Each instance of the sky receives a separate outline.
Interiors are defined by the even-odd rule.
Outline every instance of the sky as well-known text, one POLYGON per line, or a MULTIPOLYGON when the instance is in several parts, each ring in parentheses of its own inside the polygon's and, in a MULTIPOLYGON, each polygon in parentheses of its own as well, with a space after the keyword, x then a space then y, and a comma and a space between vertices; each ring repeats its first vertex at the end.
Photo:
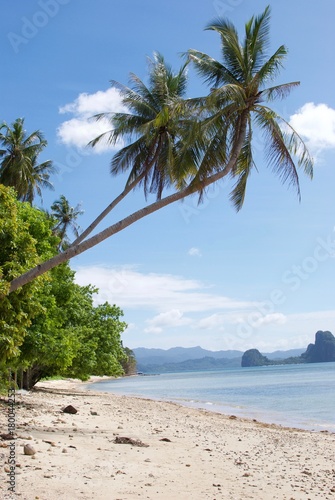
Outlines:
MULTIPOLYGON (((79 285, 93 284, 100 289, 95 303, 108 301, 122 308, 128 327, 122 337, 124 345, 131 347, 163 348, 200 346, 212 350, 256 348, 263 352, 305 347, 314 341, 316 330, 328 330, 335 333, 334 285, 335 281, 335 94, 334 89, 335 3, 331 0, 283 0, 271 3, 271 53, 284 43, 290 51, 276 83, 301 81, 286 100, 274 103, 274 109, 295 127, 308 146, 315 160, 314 180, 300 176, 301 200, 268 169, 262 152, 263 139, 256 135, 254 149, 258 171, 251 176, 243 209, 238 214, 228 201, 232 183, 225 180, 209 191, 201 205, 192 197, 150 215, 71 261, 79 285)), ((2 3, 0 24, 1 64, 0 93, 0 120, 11 124, 17 117, 24 117, 27 131, 42 130, 49 144, 40 158, 54 160, 59 172, 52 177, 54 191, 43 191, 43 207, 47 208, 63 193, 73 206, 80 203, 84 213, 78 221, 83 230, 121 192, 126 180, 124 176, 110 177, 109 164, 115 151, 103 146, 95 150, 85 147, 89 141, 108 128, 108 124, 90 119, 97 112, 122 110, 121 98, 110 83, 112 79, 127 85, 130 71, 146 81, 148 59, 158 50, 177 71, 183 62, 182 54, 192 47, 220 59, 218 35, 203 28, 216 17, 228 17, 242 36, 245 23, 254 15, 262 13, 270 0, 171 0, 164 2, 149 0, 29 0, 2 3)), ((139 190, 129 195, 101 225, 101 230, 153 201, 139 190)), ((187 97, 207 95, 208 89, 191 68, 187 97)))

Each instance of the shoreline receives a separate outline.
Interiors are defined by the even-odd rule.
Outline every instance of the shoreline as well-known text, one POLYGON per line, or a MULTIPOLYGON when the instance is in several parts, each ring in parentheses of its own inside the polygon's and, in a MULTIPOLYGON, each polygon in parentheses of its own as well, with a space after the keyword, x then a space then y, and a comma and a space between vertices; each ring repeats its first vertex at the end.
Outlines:
POLYGON ((325 420, 323 421, 310 419, 306 419, 303 414, 299 417, 294 414, 290 415, 284 412, 277 412, 273 409, 259 408, 254 407, 229 404, 222 404, 211 401, 181 398, 168 397, 164 398, 157 396, 124 392, 118 389, 114 392, 113 390, 93 389, 89 388, 90 385, 105 382, 119 380, 125 380, 132 377, 136 377, 136 374, 131 376, 111 377, 94 377, 94 380, 87 381, 88 390, 96 390, 99 392, 103 392, 131 397, 149 399, 155 401, 172 402, 188 408, 198 409, 220 414, 227 415, 233 414, 242 419, 262 422, 268 424, 273 424, 285 428, 295 428, 317 433, 318 432, 324 432, 335 433, 335 423, 325 420))
MULTIPOLYGON (((16 494, 11 497, 24 500, 89 499, 127 500, 134 498, 192 500, 216 499, 238 500, 242 498, 262 500, 278 499, 335 498, 335 434, 323 431, 315 432, 276 425, 185 406, 176 403, 95 391, 84 387, 97 381, 96 377, 87 382, 68 379, 42 382, 31 392, 17 394, 16 401, 17 438, 16 442, 16 494), (30 444, 37 450, 34 456, 23 455, 23 444, 30 444), (62 408, 71 404, 78 410, 77 414, 62 413, 62 408)), ((9 450, 6 441, 1 439, 0 498, 6 498, 6 466, 9 450)), ((1 428, 6 431, 6 404, 1 401, 1 428)))

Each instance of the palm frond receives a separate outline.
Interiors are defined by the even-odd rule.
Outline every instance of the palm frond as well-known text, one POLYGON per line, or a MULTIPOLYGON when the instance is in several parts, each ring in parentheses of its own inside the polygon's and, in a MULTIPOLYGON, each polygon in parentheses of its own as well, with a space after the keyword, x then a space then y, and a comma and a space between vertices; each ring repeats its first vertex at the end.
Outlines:
POLYGON ((239 40, 237 31, 235 27, 228 19, 218 18, 207 25, 206 30, 211 30, 215 31, 220 35, 221 41, 221 51, 223 59, 225 62, 225 66, 238 82, 244 81, 246 74, 246 70, 242 47, 239 40))
POLYGON ((231 175, 238 178, 233 189, 230 194, 230 200, 237 212, 242 208, 245 198, 246 192, 247 182, 252 170, 255 166, 252 150, 252 132, 251 121, 249 118, 248 125, 248 129, 243 146, 236 165, 231 175))
POLYGON ((275 52, 263 65, 256 73, 253 78, 253 83, 258 86, 263 85, 268 81, 274 80, 283 66, 283 62, 287 54, 287 50, 285 46, 281 45, 275 52))
POLYGON ((283 99, 287 97, 294 88, 300 85, 300 82, 289 82, 291 83, 282 84, 272 87, 263 90, 259 92, 260 99, 267 101, 272 101, 278 99, 283 99))
MULTIPOLYGON (((272 110, 262 106, 258 106, 256 112, 256 122, 264 133, 266 158, 269 165, 272 166, 273 171, 278 175, 282 182, 294 187, 300 200, 300 187, 298 174, 294 159, 294 155, 298 152, 298 146, 305 147, 300 142, 294 133, 288 134, 280 127, 279 123, 280 117, 272 110)), ((304 165, 305 171, 311 170, 312 164, 309 160, 309 156, 306 152, 304 157, 298 161, 298 165, 304 165)))
POLYGON ((200 76, 204 78, 204 82, 215 87, 228 83, 231 84, 237 84, 238 81, 231 71, 221 63, 212 58, 206 54, 191 48, 188 52, 188 56, 190 60, 194 63, 196 70, 200 76))
POLYGON ((260 69, 264 62, 269 44, 270 11, 270 7, 268 6, 261 15, 255 17, 253 16, 247 24, 246 22, 245 31, 244 55, 245 67, 249 67, 248 76, 249 78, 260 69))

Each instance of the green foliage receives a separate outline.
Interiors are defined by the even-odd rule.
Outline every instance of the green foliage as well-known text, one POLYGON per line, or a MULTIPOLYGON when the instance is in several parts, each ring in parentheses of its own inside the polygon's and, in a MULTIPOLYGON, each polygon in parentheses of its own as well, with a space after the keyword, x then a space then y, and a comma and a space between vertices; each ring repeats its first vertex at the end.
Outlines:
POLYGON ((41 310, 41 305, 38 299, 38 292, 48 279, 47 275, 8 295, 9 285, 11 280, 39 263, 40 259, 50 258, 55 252, 54 243, 55 239, 51 234, 50 223, 39 210, 32 208, 29 204, 18 202, 14 191, 0 184, 0 321, 0 361, 17 354, 17 350, 20 345, 33 317, 41 310))
POLYGON ((125 346, 124 351, 126 358, 123 360, 121 360, 121 365, 124 371, 125 375, 133 375, 137 373, 137 363, 134 352, 130 349, 126 347, 125 346))
POLYGON ((121 334, 127 325, 118 318, 124 314, 120 309, 107 303, 94 308, 92 295, 98 291, 91 286, 82 287, 74 283, 74 272, 65 264, 53 270, 51 281, 46 284, 40 298, 43 310, 32 322, 20 350, 20 356, 16 361, 16 366, 23 369, 21 384, 27 389, 31 387, 42 378, 59 375, 87 380, 90 375, 123 375, 123 370, 120 362, 126 358, 122 345, 121 334))
POLYGON ((120 317, 123 316, 123 312, 116 306, 105 303, 92 309, 90 317, 86 323, 89 326, 83 329, 80 338, 80 346, 70 368, 66 372, 68 376, 75 376, 85 380, 91 375, 121 375, 124 373, 121 362, 126 360, 126 355, 123 348, 121 340, 121 334, 127 326, 124 322, 120 321, 120 317))
POLYGON ((25 376, 30 379, 26 384, 30 386, 37 382, 41 377, 57 374, 69 366, 78 348, 78 342, 76 338, 76 329, 69 320, 69 311, 76 306, 77 290, 79 286, 74 283, 74 272, 70 270, 68 264, 64 264, 51 271, 50 281, 46 282, 38 295, 41 307, 39 312, 32 321, 31 325, 27 330, 25 338, 20 350, 20 355, 14 360, 9 360, 13 366, 20 367, 25 372, 28 368, 33 370, 25 376))
POLYGON ((93 294, 98 291, 92 286, 81 287, 74 282, 75 273, 71 270, 68 263, 53 268, 49 273, 8 295, 9 281, 41 261, 56 255, 59 238, 53 234, 54 220, 44 212, 17 200, 13 189, 0 185, 0 348, 0 364, 2 373, 8 367, 17 371, 19 385, 29 389, 44 376, 65 375, 86 379, 91 375, 120 375, 124 372, 120 362, 126 360, 120 336, 127 325, 119 319, 123 314, 120 309, 107 303, 96 307, 93 304, 93 294))

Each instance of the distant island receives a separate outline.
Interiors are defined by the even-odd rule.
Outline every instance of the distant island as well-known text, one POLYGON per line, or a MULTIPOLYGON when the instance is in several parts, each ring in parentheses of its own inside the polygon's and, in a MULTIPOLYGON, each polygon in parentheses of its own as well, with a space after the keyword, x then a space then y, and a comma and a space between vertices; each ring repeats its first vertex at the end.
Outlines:
POLYGON ((270 359, 266 356, 261 354, 257 349, 250 349, 244 352, 241 362, 241 367, 266 366, 270 365, 287 364, 316 363, 325 362, 335 362, 335 338, 331 332, 327 331, 318 331, 315 335, 315 344, 309 344, 306 351, 299 356, 293 356, 283 359, 270 359))
MULTIPOLYGON (((221 370, 241 367, 241 362, 243 351, 233 350, 227 350, 213 351, 204 349, 199 346, 187 348, 181 347, 174 347, 166 350, 154 348, 133 348, 133 353, 135 357, 137 366, 137 372, 144 374, 154 374, 201 371, 221 371, 221 370)), ((277 351, 265 354, 270 359, 283 359, 288 357, 298 356, 303 353, 305 349, 293 349, 286 351, 277 351)))

